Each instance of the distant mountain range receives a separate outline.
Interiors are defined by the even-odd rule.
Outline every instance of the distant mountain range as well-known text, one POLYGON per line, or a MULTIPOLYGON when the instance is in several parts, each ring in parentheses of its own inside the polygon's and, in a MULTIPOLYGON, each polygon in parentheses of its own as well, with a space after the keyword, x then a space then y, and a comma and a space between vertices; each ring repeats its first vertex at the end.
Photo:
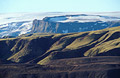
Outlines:
MULTIPOLYGON (((69 16, 65 16, 51 17, 46 17, 42 20, 34 20, 33 23, 31 33, 65 33, 80 32, 90 31, 99 30, 101 29, 113 27, 120 26, 120 22, 118 18, 117 20, 115 19, 116 20, 111 19, 111 18, 106 21, 100 20, 100 18, 98 19, 92 19, 88 17, 90 16, 86 16, 76 15, 78 16, 74 15, 70 15, 69 16), (72 16, 74 17, 75 16, 77 17, 73 18, 73 19, 77 18, 74 22, 74 20, 71 21, 71 19, 69 22, 69 19, 64 20, 66 21, 59 22, 59 19, 60 21, 62 17, 68 18, 66 17, 71 17, 72 20, 72 16), (82 21, 81 23, 81 19, 79 17, 81 16, 83 20, 82 21), (57 19, 57 21, 54 20, 53 22, 52 19, 57 19), (85 18, 86 18, 86 17, 90 19, 89 20, 87 19, 83 19, 85 18)), ((104 17, 101 18, 105 19, 104 17)))
POLYGON ((32 33, 64 33, 79 32, 90 31, 113 27, 120 26, 120 12, 116 12, 92 13, 71 13, 57 12, 50 13, 51 12, 47 13, 18 13, 4 14, 0 14, 0 37, 11 36, 18 36, 23 34, 32 33))

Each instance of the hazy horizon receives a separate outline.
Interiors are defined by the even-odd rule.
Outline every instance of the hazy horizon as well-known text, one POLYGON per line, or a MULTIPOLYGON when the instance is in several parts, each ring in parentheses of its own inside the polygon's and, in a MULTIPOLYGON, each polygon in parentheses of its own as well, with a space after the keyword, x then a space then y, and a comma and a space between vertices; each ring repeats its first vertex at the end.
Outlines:
POLYGON ((118 0, 58 0, 60 1, 56 0, 49 0, 51 1, 45 0, 1 0, 0 3, 0 11, 1 9, 0 13, 14 13, 23 12, 21 13, 26 12, 119 12, 120 10, 120 4, 119 6, 120 1, 118 0))

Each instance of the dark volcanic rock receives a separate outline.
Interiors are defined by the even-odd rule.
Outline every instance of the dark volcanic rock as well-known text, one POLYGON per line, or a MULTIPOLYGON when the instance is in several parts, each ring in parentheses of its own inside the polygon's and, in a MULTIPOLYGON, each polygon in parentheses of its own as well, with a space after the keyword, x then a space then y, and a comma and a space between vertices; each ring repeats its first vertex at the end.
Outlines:
MULTIPOLYGON (((103 29, 113 27, 120 26, 120 21, 111 21, 105 22, 101 21, 91 22, 82 22, 84 23, 80 22, 75 21, 77 22, 64 22, 66 23, 59 22, 55 22, 50 20, 51 18, 55 18, 53 17, 46 17, 42 20, 37 20, 36 18, 33 22, 33 26, 31 32, 32 33, 64 33, 79 32, 90 31, 103 29)), ((64 16, 58 16, 61 17, 66 17, 64 16)))

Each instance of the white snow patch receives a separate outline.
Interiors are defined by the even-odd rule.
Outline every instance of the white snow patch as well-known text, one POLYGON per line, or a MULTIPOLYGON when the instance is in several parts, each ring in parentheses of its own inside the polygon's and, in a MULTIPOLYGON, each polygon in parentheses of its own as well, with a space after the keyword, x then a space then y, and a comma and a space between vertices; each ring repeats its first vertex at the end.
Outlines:
POLYGON ((63 33, 68 33, 68 30, 62 30, 63 33))
POLYGON ((106 24, 102 24, 101 26, 106 26, 106 24))
POLYGON ((60 18, 52 18, 48 21, 55 21, 53 22, 63 21, 67 19, 68 18, 62 17, 58 17, 60 18))
MULTIPOLYGON (((8 13, 10 14, 5 13, 7 14, 3 13, 5 14, 0 13, 0 38, 1 36, 10 35, 19 35, 27 33, 31 31, 32 25, 32 21, 35 19, 41 20, 45 17, 61 16, 70 15, 76 15, 78 16, 74 16, 58 17, 49 19, 52 21, 59 22, 76 22, 74 21, 83 22, 90 22, 103 21, 101 22, 110 21, 120 21, 120 12, 105 12, 91 13, 87 12, 89 13, 75 12, 47 12, 45 13, 8 13), (80 14, 85 14, 88 16, 83 16, 80 14), (20 24, 19 24, 20 22, 24 22, 20 24)), ((63 33, 68 33, 68 30, 63 30, 63 33)))
POLYGON ((120 20, 120 16, 117 17, 113 16, 115 17, 107 16, 94 15, 90 15, 89 14, 86 16, 77 15, 79 16, 73 16, 59 17, 55 17, 50 19, 50 21, 59 22, 76 22, 74 21, 83 22, 90 22, 103 21, 103 22, 110 21, 116 21, 120 20))

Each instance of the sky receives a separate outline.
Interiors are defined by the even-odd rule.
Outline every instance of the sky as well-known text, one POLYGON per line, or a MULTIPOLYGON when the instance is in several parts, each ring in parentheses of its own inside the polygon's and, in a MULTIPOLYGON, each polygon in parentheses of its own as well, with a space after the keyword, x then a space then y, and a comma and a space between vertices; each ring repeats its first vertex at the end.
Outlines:
POLYGON ((0 13, 9 13, 24 12, 111 12, 120 11, 120 0, 0 0, 0 13))

